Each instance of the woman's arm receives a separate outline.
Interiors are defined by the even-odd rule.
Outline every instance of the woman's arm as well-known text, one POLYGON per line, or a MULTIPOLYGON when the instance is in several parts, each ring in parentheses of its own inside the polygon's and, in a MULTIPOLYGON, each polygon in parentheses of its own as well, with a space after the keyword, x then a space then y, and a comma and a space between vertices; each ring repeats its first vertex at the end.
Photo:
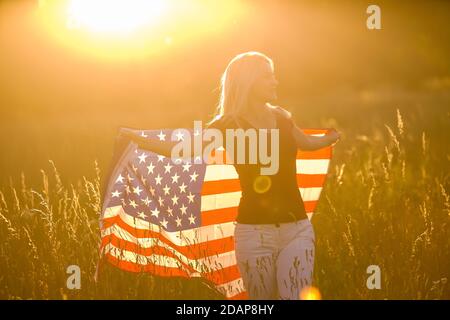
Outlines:
POLYGON ((295 123, 292 118, 291 113, 281 107, 277 106, 276 110, 284 117, 289 120, 292 124, 292 133, 296 141, 297 147, 302 150, 309 151, 320 149, 326 147, 330 145, 334 145, 340 138, 340 134, 334 129, 330 130, 326 135, 322 136, 314 136, 306 135, 295 123))
MULTIPOLYGON (((149 139, 145 137, 138 135, 131 130, 122 128, 119 134, 120 137, 124 137, 129 139, 138 144, 139 149, 145 149, 170 158, 172 154, 172 148, 180 142, 173 141, 167 140, 169 141, 162 141, 154 139, 149 139)), ((191 144, 191 154, 183 156, 186 157, 193 158, 193 147, 191 144)), ((192 143, 193 138, 190 142, 192 143)))
POLYGON ((312 151, 326 147, 333 144, 338 141, 340 136, 338 132, 334 129, 330 130, 326 135, 322 136, 313 136, 307 135, 299 128, 294 124, 292 129, 298 148, 302 150, 308 151, 312 151))
POLYGON ((134 132, 122 129, 120 133, 121 137, 127 138, 136 143, 140 149, 148 150, 165 156, 166 157, 171 157, 171 151, 176 142, 170 141, 161 141, 154 139, 149 139, 145 137, 138 135, 134 132))

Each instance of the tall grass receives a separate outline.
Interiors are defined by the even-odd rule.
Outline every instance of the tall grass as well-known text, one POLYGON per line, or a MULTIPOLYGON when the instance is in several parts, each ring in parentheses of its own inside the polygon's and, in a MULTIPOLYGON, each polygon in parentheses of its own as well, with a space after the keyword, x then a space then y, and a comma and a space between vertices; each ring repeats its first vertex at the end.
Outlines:
POLYGON ((324 198, 319 205, 318 214, 313 218, 317 235, 316 282, 326 298, 359 299, 429 299, 450 298, 448 279, 450 271, 450 206, 448 192, 448 172, 445 168, 447 150, 443 144, 435 146, 439 153, 435 158, 428 148, 429 143, 425 132, 417 132, 412 128, 408 128, 397 108, 396 123, 385 124, 385 136, 377 142, 375 137, 358 136, 353 147, 347 153, 347 160, 341 164, 336 163, 325 189, 324 198), (381 269, 382 289, 370 291, 366 286, 368 265, 378 265, 381 269))
MULTIPOLYGON (((449 299, 450 247, 450 202, 448 173, 445 168, 449 158, 444 149, 441 154, 431 149, 427 132, 413 129, 397 110, 395 117, 384 125, 383 131, 376 130, 370 135, 354 134, 339 128, 343 135, 336 147, 336 153, 319 205, 313 218, 316 234, 315 284, 325 299, 449 299), (381 290, 369 290, 366 286, 368 265, 378 265, 381 270, 381 290)), ((146 274, 134 275, 109 267, 98 284, 93 281, 98 258, 99 232, 98 221, 101 204, 100 179, 103 172, 94 161, 94 179, 89 179, 83 176, 76 185, 64 185, 55 164, 50 160, 51 172, 42 171, 42 179, 39 187, 28 187, 23 173, 18 182, 0 188, 0 299, 96 299, 100 298, 123 299, 133 298, 156 299, 218 299, 223 298, 201 279, 161 278, 146 274), (77 264, 81 269, 81 290, 66 289, 66 267, 77 264)))

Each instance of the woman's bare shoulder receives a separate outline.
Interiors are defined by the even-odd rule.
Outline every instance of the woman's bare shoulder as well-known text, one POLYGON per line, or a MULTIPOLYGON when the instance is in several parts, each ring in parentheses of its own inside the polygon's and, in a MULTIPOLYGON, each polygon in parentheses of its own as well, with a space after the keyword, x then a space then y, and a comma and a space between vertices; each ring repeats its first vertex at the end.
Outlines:
POLYGON ((227 115, 223 115, 215 118, 213 120, 208 126, 208 128, 216 128, 221 129, 230 128, 234 126, 235 122, 233 118, 231 116, 227 115))

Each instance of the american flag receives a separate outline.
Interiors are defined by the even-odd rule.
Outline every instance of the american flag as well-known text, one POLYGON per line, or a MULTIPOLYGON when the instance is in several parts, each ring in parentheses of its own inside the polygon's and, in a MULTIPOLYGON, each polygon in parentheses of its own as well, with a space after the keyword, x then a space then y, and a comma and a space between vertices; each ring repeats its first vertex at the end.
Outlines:
MULTIPOLYGON (((232 164, 208 164, 195 161, 175 161, 147 150, 140 149, 136 143, 129 142, 114 165, 105 192, 100 222, 101 236, 101 254, 103 259, 118 268, 132 272, 147 272, 159 276, 202 277, 212 283, 228 299, 248 299, 236 262, 234 247, 234 229, 236 224, 237 210, 241 193, 238 176, 232 164)), ((331 146, 315 151, 297 151, 297 182, 309 219, 314 212, 326 178, 332 153, 331 146)), ((149 139, 170 140, 173 129, 160 130, 135 130, 136 134, 141 135, 149 139)), ((302 129, 305 134, 321 136, 329 129, 302 129)), ((180 131, 175 133, 180 141, 184 136, 180 131)))

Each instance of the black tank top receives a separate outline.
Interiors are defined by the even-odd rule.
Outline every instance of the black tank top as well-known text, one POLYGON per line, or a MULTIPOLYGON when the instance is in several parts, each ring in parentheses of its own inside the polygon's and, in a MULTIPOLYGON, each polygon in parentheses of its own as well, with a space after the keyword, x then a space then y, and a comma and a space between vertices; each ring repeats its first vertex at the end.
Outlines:
MULTIPOLYGON (((261 175, 260 169, 269 165, 253 164, 248 164, 248 148, 246 151, 246 164, 233 164, 239 176, 242 194, 240 200, 238 210, 237 222, 245 224, 273 224, 278 223, 291 222, 307 218, 303 201, 297 185, 296 170, 296 160, 297 148, 295 140, 292 134, 292 130, 293 122, 283 116, 277 111, 273 111, 276 117, 276 126, 279 130, 279 163, 278 172, 273 175, 261 175)), ((248 122, 241 118, 239 122, 244 125, 240 126, 230 118, 223 117, 212 123, 209 127, 221 130, 224 138, 224 148, 226 145, 226 138, 225 129, 230 128, 236 129, 240 127, 244 129, 253 128, 248 122)), ((270 130, 268 130, 268 145, 267 149, 270 154, 270 130)), ((235 140, 235 156, 237 149, 235 140)))

